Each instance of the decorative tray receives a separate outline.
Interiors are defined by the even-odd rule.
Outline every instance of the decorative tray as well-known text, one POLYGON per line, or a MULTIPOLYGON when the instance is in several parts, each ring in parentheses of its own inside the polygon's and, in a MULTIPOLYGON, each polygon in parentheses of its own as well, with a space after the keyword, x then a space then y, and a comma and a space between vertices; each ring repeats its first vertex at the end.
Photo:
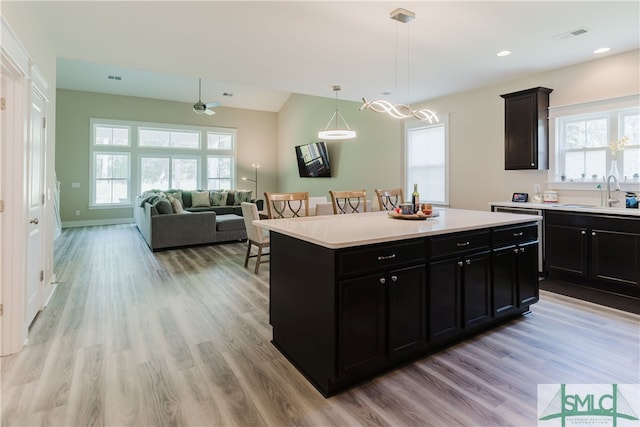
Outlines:
POLYGON ((389 211, 388 215, 392 218, 410 220, 427 220, 425 219, 436 217, 440 215, 437 211, 433 211, 431 215, 425 215, 411 214, 407 215, 399 213, 397 213, 393 211, 389 211))

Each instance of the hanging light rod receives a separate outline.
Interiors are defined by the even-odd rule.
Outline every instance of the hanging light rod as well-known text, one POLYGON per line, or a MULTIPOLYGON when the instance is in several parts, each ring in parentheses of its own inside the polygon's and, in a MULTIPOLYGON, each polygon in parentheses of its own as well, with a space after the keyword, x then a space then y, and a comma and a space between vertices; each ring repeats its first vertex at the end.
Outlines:
POLYGON ((323 130, 318 133, 318 137, 322 139, 335 140, 351 139, 356 137, 356 132, 349 127, 341 113, 339 112, 338 105, 338 93, 342 88, 338 85, 334 85, 332 88, 335 93, 336 103, 335 110, 324 130, 323 130), (338 123, 339 118, 345 126, 341 129, 338 123), (330 128, 331 122, 334 122, 334 127, 330 128))
MULTIPOLYGON (((384 99, 376 99, 368 102, 363 96, 363 104, 359 109, 360 111, 365 110, 369 110, 380 113, 387 113, 392 117, 398 119, 406 119, 412 117, 422 121, 428 121, 429 123, 438 122, 439 120, 436 114, 432 111, 428 109, 413 110, 408 104, 394 104, 384 99)), ((401 23, 407 23, 415 18, 415 13, 411 11, 402 8, 398 8, 390 13, 390 18, 401 23)))

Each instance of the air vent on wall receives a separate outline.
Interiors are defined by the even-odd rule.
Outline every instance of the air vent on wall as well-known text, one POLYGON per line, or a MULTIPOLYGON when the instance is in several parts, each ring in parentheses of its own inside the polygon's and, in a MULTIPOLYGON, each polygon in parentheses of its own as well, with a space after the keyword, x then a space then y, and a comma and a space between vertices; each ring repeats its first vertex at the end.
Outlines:
POLYGON ((581 27, 564 33, 553 36, 553 38, 563 40, 579 36, 588 33, 590 30, 584 27, 581 27))

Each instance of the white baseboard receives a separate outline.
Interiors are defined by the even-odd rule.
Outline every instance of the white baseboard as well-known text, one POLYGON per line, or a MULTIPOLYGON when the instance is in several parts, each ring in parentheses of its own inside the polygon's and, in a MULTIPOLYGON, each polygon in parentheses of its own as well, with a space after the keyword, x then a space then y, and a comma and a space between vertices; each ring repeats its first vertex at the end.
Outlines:
POLYGON ((62 228, 82 227, 87 226, 113 225, 120 224, 125 224, 134 223, 134 218, 120 218, 116 219, 112 219, 92 220, 70 221, 62 221, 62 228))

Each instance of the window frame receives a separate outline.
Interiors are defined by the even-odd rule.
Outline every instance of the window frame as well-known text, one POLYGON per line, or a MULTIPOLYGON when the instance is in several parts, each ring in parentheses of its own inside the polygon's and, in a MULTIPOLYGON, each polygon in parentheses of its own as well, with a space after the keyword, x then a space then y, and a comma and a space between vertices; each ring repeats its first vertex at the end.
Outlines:
POLYGON ((421 196, 421 201, 435 204, 439 206, 450 206, 450 152, 449 129, 449 117, 448 114, 440 115, 440 122, 431 124, 416 120, 404 121, 403 168, 404 191, 406 195, 410 195, 413 191, 413 181, 411 177, 408 155, 409 155, 410 133, 415 130, 430 128, 442 127, 444 131, 444 168, 443 172, 444 186, 444 200, 429 200, 424 197, 425 192, 420 189, 425 187, 418 181, 418 189, 421 196))
POLYGON ((178 159, 197 159, 196 188, 185 190, 196 190, 208 188, 208 158, 212 156, 223 156, 231 158, 231 164, 230 189, 234 189, 236 185, 237 141, 237 129, 220 127, 188 125, 94 118, 90 118, 90 192, 89 209, 106 209, 132 207, 134 203, 135 195, 141 194, 142 180, 142 158, 169 158, 169 188, 173 185, 173 160, 178 159), (101 152, 127 154, 129 159, 128 203, 108 204, 96 203, 95 153, 101 152), (140 130, 156 130, 174 132, 198 132, 199 148, 150 146, 139 146, 140 130), (129 135, 129 145, 110 145, 96 144, 96 128, 106 126, 127 128, 129 135), (208 149, 208 137, 209 133, 224 134, 229 135, 231 139, 231 149, 208 149))
MULTIPOLYGON (((595 185, 602 182, 602 178, 598 178, 594 181, 590 176, 582 178, 571 178, 562 182, 560 177, 564 164, 565 153, 570 151, 581 152, 605 150, 605 171, 608 172, 612 158, 608 145, 610 141, 615 141, 621 137, 619 118, 626 114, 640 114, 640 94, 620 97, 549 108, 549 121, 550 165, 547 177, 547 185, 549 189, 560 190, 576 190, 595 191, 595 185), (563 134, 563 124, 572 120, 585 120, 595 118, 599 116, 606 117, 608 126, 607 137, 608 141, 605 147, 590 148, 571 150, 563 150, 562 142, 563 134)), ((628 176, 628 181, 620 180, 622 190, 637 190, 638 182, 628 176)), ((635 144, 634 148, 639 145, 635 144)))

